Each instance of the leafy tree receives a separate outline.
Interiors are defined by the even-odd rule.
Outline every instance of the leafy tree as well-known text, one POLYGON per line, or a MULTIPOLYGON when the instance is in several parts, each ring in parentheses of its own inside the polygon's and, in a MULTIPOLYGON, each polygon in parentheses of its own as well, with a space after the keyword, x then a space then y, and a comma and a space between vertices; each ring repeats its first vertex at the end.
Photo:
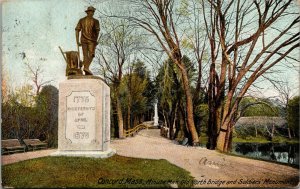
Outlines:
POLYGON ((143 70, 137 69, 142 65, 139 63, 137 68, 135 64, 133 64, 133 69, 132 67, 133 72, 129 72, 128 74, 124 75, 120 86, 120 93, 122 97, 123 95, 122 104, 124 114, 126 111, 127 123, 127 129, 131 128, 140 122, 139 119, 147 110, 147 98, 145 97, 145 93, 147 86, 148 82, 146 71, 144 75, 140 73, 144 73, 143 70), (131 121, 133 117, 135 120, 131 121))
MULTIPOLYGON (((34 131, 34 115, 35 113, 34 108, 35 102, 34 104, 35 97, 31 85, 26 85, 17 88, 14 92, 12 92, 8 95, 7 99, 2 105, 2 137, 7 139, 12 138, 19 138, 17 139, 29 138, 31 133, 34 131)), ((38 133, 38 129, 37 130, 38 133)))
MULTIPOLYGON (((160 69, 156 81, 158 85, 158 94, 160 105, 160 109, 162 109, 162 114, 167 127, 169 128, 169 133, 170 139, 174 139, 174 138, 178 137, 179 132, 184 133, 184 137, 189 139, 192 145, 192 137, 189 133, 189 129, 186 122, 186 112, 185 105, 184 90, 181 84, 182 78, 179 70, 177 66, 172 63, 172 59, 168 59, 163 65, 160 69), (175 125, 176 127, 176 133, 175 130, 175 125)), ((183 56, 182 61, 185 64, 190 82, 192 82, 194 76, 195 70, 191 61, 187 56, 183 56)), ((193 118, 198 118, 198 115, 193 118)), ((193 85, 191 83, 189 85, 193 85)))
POLYGON ((26 107, 19 103, 15 98, 11 96, 11 97, 7 102, 2 104, 2 135, 3 139, 7 139, 16 138, 20 139, 29 138, 35 134, 33 133, 39 133, 40 131, 40 127, 39 127, 35 129, 36 126, 35 121, 35 112, 33 108, 31 107, 26 107))
POLYGON ((5 66, 2 66, 2 70, 1 85, 1 95, 2 103, 7 101, 8 100, 8 96, 10 92, 9 90, 8 81, 9 81, 8 74, 5 68, 3 67, 5 66))
POLYGON ((197 118, 202 121, 200 123, 201 132, 203 133, 207 133, 208 124, 209 112, 208 104, 203 103, 201 104, 200 104, 195 107, 195 111, 196 117, 197 118))
POLYGON ((171 59, 165 62, 161 68, 157 77, 157 82, 159 90, 158 95, 159 97, 160 109, 162 109, 162 114, 164 118, 164 121, 169 129, 169 133, 170 139, 174 139, 174 127, 176 119, 176 114, 178 114, 180 106, 181 106, 182 102, 183 92, 181 86, 179 82, 179 79, 172 64, 170 64, 171 59))
POLYGON ((27 84, 23 86, 21 86, 16 88, 14 94, 11 95, 12 99, 17 101, 21 104, 26 107, 33 107, 35 104, 35 100, 36 96, 34 92, 33 93, 33 89, 32 85, 27 84))
POLYGON ((17 101, 17 97, 13 94, 10 94, 9 97, 5 103, 2 103, 2 110, 1 114, 2 118, 2 139, 19 138, 21 137, 20 131, 21 125, 21 117, 23 114, 22 108, 24 107, 17 101))
POLYGON ((56 147, 57 145, 58 105, 58 91, 55 87, 51 86, 44 86, 39 94, 36 98, 36 102, 34 106, 26 106, 28 105, 27 101, 21 100, 24 99, 19 97, 25 94, 18 94, 23 92, 25 90, 18 90, 14 93, 10 94, 8 100, 4 103, 2 103, 2 138, 5 139, 17 138, 20 139, 33 138, 37 138, 44 141, 45 139, 49 144, 49 146, 56 147))
POLYGON ((291 127, 292 135, 295 137, 299 137, 299 115, 300 97, 298 96, 295 97, 289 100, 289 102, 287 110, 287 119, 289 127, 290 129, 291 127))
POLYGON ((36 108, 37 112, 37 116, 39 116, 41 127, 43 127, 43 133, 44 134, 39 137, 47 141, 49 145, 53 147, 57 147, 58 127, 58 90, 55 86, 47 85, 42 88, 42 89, 38 96, 37 100, 37 104, 36 108))
POLYGON ((272 103, 269 99, 264 99, 248 97, 249 98, 243 98, 243 99, 240 104, 239 113, 241 117, 260 116, 267 116, 271 117, 275 116, 279 116, 280 108, 272 103))
POLYGON ((150 73, 147 68, 144 62, 138 59, 135 63, 134 61, 133 69, 133 73, 137 74, 140 78, 147 81, 146 87, 143 92, 143 95, 146 99, 146 110, 144 110, 148 113, 144 114, 145 118, 145 120, 152 120, 154 110, 153 105, 155 101, 157 98, 157 89, 154 83, 151 79, 150 77, 150 73))

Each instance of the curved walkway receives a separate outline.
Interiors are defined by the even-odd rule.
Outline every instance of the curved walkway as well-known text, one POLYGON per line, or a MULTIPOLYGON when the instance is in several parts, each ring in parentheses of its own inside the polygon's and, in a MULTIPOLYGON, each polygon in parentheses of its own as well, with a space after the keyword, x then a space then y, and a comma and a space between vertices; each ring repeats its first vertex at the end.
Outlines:
MULTIPOLYGON (((131 137, 124 139, 116 139, 111 142, 111 148, 116 149, 118 155, 132 157, 154 159, 165 159, 174 164, 189 171, 195 179, 195 187, 257 187, 261 186, 268 187, 294 187, 297 185, 299 178, 299 170, 288 166, 262 161, 231 156, 214 151, 199 147, 189 147, 178 145, 167 139, 160 137, 158 129, 141 130, 135 137, 131 137)), ((13 163, 29 159, 47 156, 56 151, 56 149, 48 149, 50 150, 45 150, 8 155, 2 156, 2 165, 13 163)))
POLYGON ((15 163, 17 162, 26 160, 36 158, 48 156, 52 153, 53 153, 58 150, 56 149, 49 149, 45 150, 41 150, 28 152, 22 153, 16 153, 14 154, 1 156, 1 164, 4 165, 15 163))
POLYGON ((279 187, 296 186, 298 182, 299 173, 298 169, 283 165, 262 161, 238 157, 228 155, 204 148, 198 147, 189 147, 178 145, 167 139, 160 137, 158 129, 150 129, 146 130, 142 130, 137 136, 120 140, 115 140, 111 142, 111 147, 117 150, 117 154, 124 156, 133 157, 155 159, 165 159, 174 164, 189 171, 195 179, 195 187, 256 187, 260 186, 269 187, 279 187))

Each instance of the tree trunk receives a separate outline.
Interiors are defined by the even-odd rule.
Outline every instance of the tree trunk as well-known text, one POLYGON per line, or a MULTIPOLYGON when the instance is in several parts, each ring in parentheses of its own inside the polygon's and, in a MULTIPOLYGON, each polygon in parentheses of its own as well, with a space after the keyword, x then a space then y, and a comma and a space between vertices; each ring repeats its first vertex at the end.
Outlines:
POLYGON ((224 152, 227 152, 228 150, 230 140, 229 140, 232 130, 231 130, 233 122, 232 122, 234 114, 237 112, 237 107, 238 101, 235 102, 235 106, 232 107, 232 102, 233 94, 234 94, 233 90, 230 90, 227 95, 227 99, 224 106, 222 110, 223 110, 222 115, 222 119, 220 124, 220 128, 219 135, 217 141, 217 149, 224 152))
POLYGON ((123 118, 121 106, 120 100, 117 96, 116 101, 117 111, 118 127, 118 132, 119 138, 124 138, 124 131, 123 118))
POLYGON ((231 143, 230 145, 231 140, 230 140, 232 133, 231 129, 231 125, 230 124, 227 128, 227 130, 225 140, 224 148, 224 152, 228 152, 230 149, 231 143))
POLYGON ((131 127, 131 106, 128 102, 127 111, 127 129, 130 129, 131 127))
MULTIPOLYGON (((208 134, 209 140, 208 138, 207 148, 211 150, 214 150, 216 148, 216 144, 218 135, 217 120, 217 115, 216 113, 217 111, 214 105, 211 105, 209 109, 208 129, 208 134)), ((210 100, 209 104, 213 103, 215 103, 210 100)))
POLYGON ((195 145, 199 145, 199 139, 194 122, 193 110, 193 106, 192 97, 190 90, 188 76, 185 68, 183 71, 182 69, 182 75, 183 85, 186 97, 186 101, 187 119, 187 123, 191 136, 192 140, 192 144, 195 145))
POLYGON ((173 123, 172 122, 169 130, 169 138, 170 140, 174 140, 174 128, 176 120, 174 118, 173 123))
POLYGON ((137 126, 139 123, 139 116, 137 115, 133 115, 133 127, 137 126))
POLYGON ((229 122, 230 124, 228 117, 223 124, 221 126, 219 134, 217 140, 217 149, 223 152, 227 152, 228 149, 227 149, 229 145, 228 146, 229 140, 228 141, 230 133, 231 132, 229 122))
POLYGON ((171 118, 172 116, 172 119, 170 123, 169 136, 171 137, 168 137, 172 140, 174 140, 175 136, 174 128, 176 127, 176 116, 177 108, 175 108, 175 112, 173 112, 171 118))
POLYGON ((186 115, 183 107, 181 105, 179 109, 179 113, 178 116, 179 114, 178 120, 180 128, 183 133, 183 138, 189 138, 190 136, 189 131, 187 127, 186 120, 186 115))
MULTIPOLYGON (((217 77, 216 76, 215 66, 215 62, 213 61, 210 66, 209 77, 208 96, 209 115, 208 124, 208 134, 209 140, 208 138, 207 148, 211 150, 215 149, 217 144, 217 140, 219 129, 218 125, 219 127, 218 121, 220 124, 221 118, 218 116, 221 115, 217 112, 219 108, 218 107, 219 103, 217 98, 216 95, 216 91, 215 89, 217 84, 216 81, 217 77)), ((210 41, 212 54, 214 57, 214 45, 215 47, 213 40, 210 41)))
POLYGON ((176 130, 174 134, 174 139, 178 138, 179 133, 180 131, 184 132, 180 124, 181 120, 180 122, 181 116, 180 115, 180 111, 178 111, 177 110, 176 115, 177 122, 175 122, 176 124, 176 130))
POLYGON ((172 110, 169 116, 170 116, 169 125, 170 123, 169 132, 169 136, 171 137, 168 137, 172 140, 174 140, 175 134, 174 129, 176 126, 177 115, 178 107, 177 109, 178 105, 179 102, 175 102, 177 103, 172 105, 172 110), (175 105, 175 109, 174 107, 175 105))
POLYGON ((287 131, 288 129, 288 135, 289 139, 293 138, 291 136, 290 128, 288 126, 287 131))
POLYGON ((224 152, 225 146, 226 135, 227 131, 222 129, 221 129, 218 136, 217 141, 217 146, 216 146, 218 150, 222 151, 223 152, 224 152))
POLYGON ((140 122, 141 123, 143 123, 145 120, 145 115, 144 113, 141 117, 140 122))
POLYGON ((257 137, 258 133, 256 124, 255 126, 255 137, 257 137))
POLYGON ((275 128, 274 122, 272 125, 271 138, 271 140, 273 140, 275 128))

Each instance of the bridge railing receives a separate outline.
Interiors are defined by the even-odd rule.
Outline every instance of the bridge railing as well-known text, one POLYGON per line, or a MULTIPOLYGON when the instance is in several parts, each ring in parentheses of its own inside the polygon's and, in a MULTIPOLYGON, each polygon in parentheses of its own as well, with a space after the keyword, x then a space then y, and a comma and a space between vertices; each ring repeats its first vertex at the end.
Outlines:
POLYGON ((142 123, 143 124, 140 124, 131 129, 127 130, 124 131, 124 133, 125 137, 130 136, 135 136, 140 130, 145 129, 147 129, 151 126, 148 126, 142 123))

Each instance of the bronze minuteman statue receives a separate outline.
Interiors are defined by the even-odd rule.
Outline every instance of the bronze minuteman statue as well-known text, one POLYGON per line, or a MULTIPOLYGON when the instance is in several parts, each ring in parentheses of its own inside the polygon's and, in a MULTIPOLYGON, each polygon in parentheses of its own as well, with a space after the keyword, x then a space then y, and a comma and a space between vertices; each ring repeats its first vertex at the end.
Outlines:
POLYGON ((98 44, 98 38, 100 30, 100 25, 98 20, 94 18, 93 17, 94 13, 96 9, 94 7, 90 6, 91 7, 88 7, 86 11, 87 15, 86 17, 80 19, 75 29, 76 31, 76 40, 78 47, 82 45, 83 57, 83 63, 80 62, 80 67, 81 69, 84 65, 84 69, 85 75, 93 75, 91 71, 90 72, 89 67, 95 55, 95 51, 96 47, 98 44))

